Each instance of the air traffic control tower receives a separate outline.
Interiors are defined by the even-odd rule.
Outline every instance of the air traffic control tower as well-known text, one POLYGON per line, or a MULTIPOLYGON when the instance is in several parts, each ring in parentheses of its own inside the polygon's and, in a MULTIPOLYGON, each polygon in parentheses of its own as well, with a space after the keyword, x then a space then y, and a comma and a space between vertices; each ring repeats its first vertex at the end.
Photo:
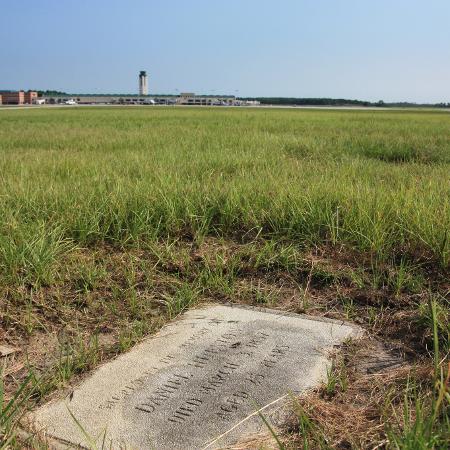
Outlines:
POLYGON ((148 95, 148 79, 146 71, 140 71, 139 76, 139 95, 148 95))

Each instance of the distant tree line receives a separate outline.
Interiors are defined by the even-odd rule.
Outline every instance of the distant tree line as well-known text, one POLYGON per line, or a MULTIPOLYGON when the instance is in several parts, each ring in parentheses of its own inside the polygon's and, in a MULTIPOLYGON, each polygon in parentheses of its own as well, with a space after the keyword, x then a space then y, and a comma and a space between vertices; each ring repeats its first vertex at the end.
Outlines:
POLYGON ((261 104, 282 105, 288 105, 311 106, 343 106, 347 105, 364 106, 371 106, 370 102, 358 100, 339 99, 325 98, 304 98, 282 97, 257 97, 252 99, 248 98, 244 98, 244 100, 258 100, 261 104))
POLYGON ((360 100, 346 99, 320 98, 305 98, 283 97, 246 97, 240 99, 245 100, 256 100, 265 105, 282 105, 291 106, 295 105, 302 106, 360 106, 383 107, 439 107, 446 108, 450 107, 450 103, 422 104, 407 102, 385 102, 381 100, 374 102, 360 100))
POLYGON ((69 95, 67 93, 55 90, 37 90, 38 97, 49 96, 60 96, 69 95))

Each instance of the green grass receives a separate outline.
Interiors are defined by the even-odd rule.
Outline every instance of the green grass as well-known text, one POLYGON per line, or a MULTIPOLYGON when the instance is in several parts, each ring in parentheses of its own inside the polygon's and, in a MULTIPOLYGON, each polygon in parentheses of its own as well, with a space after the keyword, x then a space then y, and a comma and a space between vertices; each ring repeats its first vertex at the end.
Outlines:
POLYGON ((32 384, 32 374, 29 374, 25 379, 18 387, 13 397, 7 401, 4 396, 4 388, 2 376, 2 372, 0 369, 0 450, 8 450, 13 445, 17 444, 16 439, 16 429, 20 418, 24 411, 24 407, 32 394, 34 387, 32 384))
POLYGON ((437 311, 438 303, 434 300, 429 302, 429 311, 431 318, 433 333, 433 349, 434 365, 433 388, 430 396, 423 392, 419 393, 415 385, 408 382, 404 395, 403 406, 403 416, 401 420, 393 414, 396 419, 395 423, 388 422, 386 426, 388 438, 391 448, 400 450, 431 449, 447 449, 450 441, 450 394, 449 390, 450 372, 450 364, 446 368, 444 363, 440 364, 439 335, 439 329, 440 325, 437 311), (398 424, 403 422, 403 426, 398 424))
POLYGON ((125 245, 159 237, 248 234, 280 237, 309 246, 325 243, 344 244, 361 251, 370 251, 384 259, 400 252, 406 257, 420 253, 447 267, 449 259, 449 216, 450 118, 447 113, 421 112, 381 112, 250 110, 147 109, 93 109, 2 111, 0 121, 0 266, 3 274, 49 283, 50 269, 62 251, 72 244, 83 246, 105 241, 125 245))
MULTIPOLYGON (((37 381, 32 397, 19 405, 25 409, 117 353, 123 352, 185 310, 205 301, 234 301, 356 321, 382 339, 399 340, 416 362, 426 361, 436 371, 449 347, 448 273, 450 254, 450 116, 445 112, 423 111, 351 111, 274 109, 126 108, 9 109, 0 112, 0 299, 0 331, 24 351, 18 356, 25 368, 5 378, 4 405, 14 398, 30 371, 37 381), (36 347, 35 341, 46 348, 43 356, 36 347)), ((425 397, 435 398, 434 386, 418 396, 419 410, 407 409, 408 421, 384 433, 400 443, 414 434, 413 419, 432 410, 425 397)), ((350 382, 341 366, 330 372, 327 386, 329 402, 336 401, 350 382)), ((325 445, 322 431, 302 412, 298 418, 306 446, 325 445)), ((440 403, 439 416, 418 431, 427 439, 444 440, 438 429, 449 421, 442 408, 448 397, 440 403)), ((2 434, 11 442, 17 421, 7 414, 2 434)), ((404 399, 413 399, 408 387, 404 399)))

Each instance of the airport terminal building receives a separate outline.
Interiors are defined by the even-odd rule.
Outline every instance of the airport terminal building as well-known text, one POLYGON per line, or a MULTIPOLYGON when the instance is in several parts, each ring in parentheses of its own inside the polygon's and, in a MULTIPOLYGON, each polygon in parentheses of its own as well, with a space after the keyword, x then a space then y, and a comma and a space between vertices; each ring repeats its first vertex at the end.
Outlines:
POLYGON ((97 104, 128 105, 169 105, 214 106, 235 106, 242 103, 233 96, 198 96, 193 93, 183 93, 178 96, 159 96, 137 95, 70 95, 49 96, 44 97, 46 104, 63 104, 70 100, 74 101, 78 104, 93 105, 97 104))
POLYGON ((155 95, 157 96, 144 95, 50 95, 39 97, 37 91, 21 91, 0 91, 0 104, 7 105, 18 105, 45 104, 56 105, 60 104, 101 105, 173 105, 196 106, 257 106, 260 102, 250 101, 246 101, 238 99, 234 96, 221 96, 199 95, 192 93, 182 93, 178 95, 155 95))

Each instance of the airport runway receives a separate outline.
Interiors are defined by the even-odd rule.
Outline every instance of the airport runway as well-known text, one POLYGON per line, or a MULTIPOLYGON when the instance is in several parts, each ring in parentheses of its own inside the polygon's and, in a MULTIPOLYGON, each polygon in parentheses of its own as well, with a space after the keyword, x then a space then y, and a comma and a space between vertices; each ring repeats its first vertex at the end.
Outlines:
POLYGON ((248 106, 235 106, 231 105, 223 106, 186 105, 130 105, 108 104, 78 104, 76 105, 0 105, 0 111, 13 110, 38 109, 84 108, 95 107, 113 107, 118 108, 122 107, 151 108, 167 107, 165 108, 197 108, 220 109, 226 108, 247 109, 310 109, 321 110, 376 111, 443 111, 450 112, 450 108, 438 108, 390 107, 380 107, 348 106, 336 106, 282 105, 270 105, 248 106))

